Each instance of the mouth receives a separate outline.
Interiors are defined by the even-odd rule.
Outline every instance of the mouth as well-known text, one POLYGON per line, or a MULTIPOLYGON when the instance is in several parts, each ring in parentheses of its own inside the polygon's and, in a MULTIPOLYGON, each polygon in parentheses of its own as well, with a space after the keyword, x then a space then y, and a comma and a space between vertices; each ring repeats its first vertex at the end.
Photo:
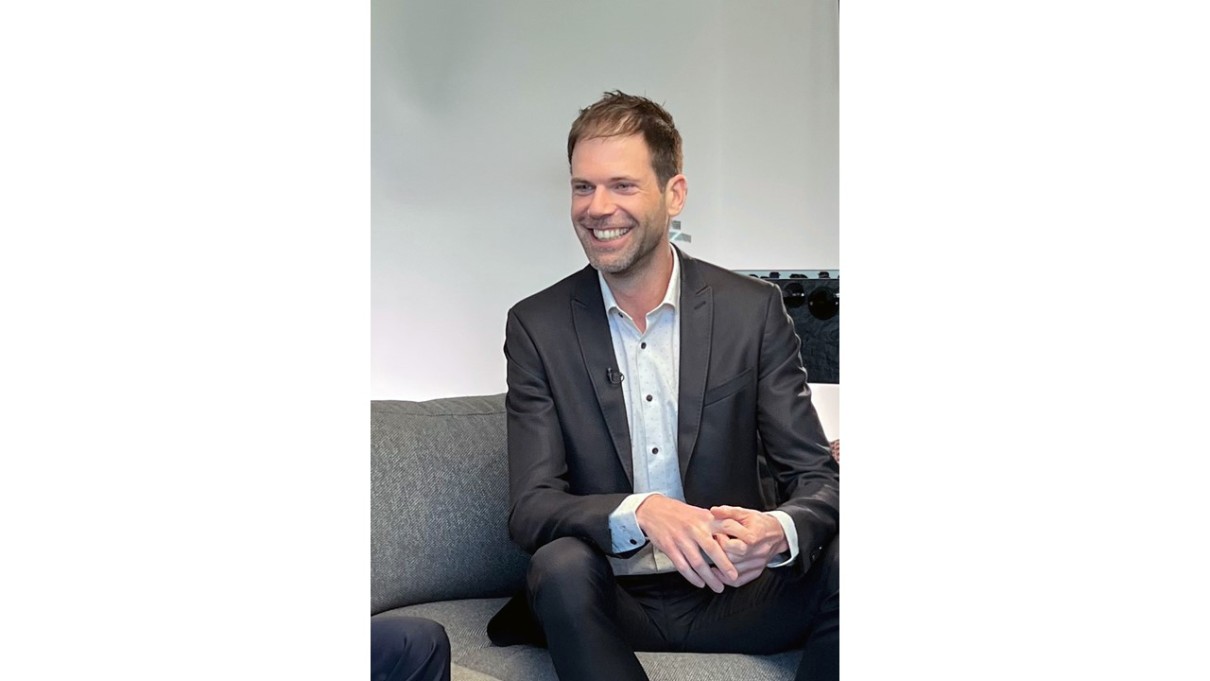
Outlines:
POLYGON ((590 230, 595 240, 603 242, 613 241, 621 238, 631 231, 633 227, 617 227, 613 228, 592 229, 590 230))

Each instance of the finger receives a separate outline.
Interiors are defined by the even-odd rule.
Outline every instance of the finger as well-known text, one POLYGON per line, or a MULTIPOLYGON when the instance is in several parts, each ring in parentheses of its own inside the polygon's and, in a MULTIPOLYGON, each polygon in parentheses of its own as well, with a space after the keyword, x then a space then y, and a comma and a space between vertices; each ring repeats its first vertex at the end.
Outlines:
POLYGON ((715 520, 715 529, 731 537, 735 537, 745 543, 749 544, 753 543, 757 540, 757 536, 754 530, 741 524, 733 519, 728 518, 723 520, 715 520))
POLYGON ((699 549, 698 554, 699 558, 697 562, 690 559, 690 564, 697 573, 702 579, 706 586, 716 593, 721 593, 724 588, 723 582, 715 573, 716 569, 720 571, 723 569, 711 565, 705 558, 699 549))
POLYGON ((726 534, 713 534, 714 538, 724 550, 729 552, 733 548, 740 550, 742 550, 749 545, 744 542, 734 538, 726 534))
POLYGON ((745 572, 741 572, 732 585, 732 586, 737 588, 745 585, 753 581, 763 573, 764 569, 762 566, 761 568, 753 569, 745 572))
POLYGON ((716 535, 715 538, 723 550, 727 557, 734 565, 740 560, 744 559, 745 555, 748 550, 747 544, 723 535, 716 535))
POLYGON ((730 579, 733 579, 739 574, 735 568, 720 544, 717 541, 709 540, 700 541, 701 551, 705 553, 719 570, 730 579))
POLYGON ((705 582, 697 572, 688 565, 688 563, 681 561, 678 571, 688 582, 697 588, 702 588, 706 586, 705 582))
MULTIPOLYGON (((718 570, 717 568, 711 568, 717 578, 725 585, 734 587, 738 585, 737 581, 729 578, 718 570)), ((738 576, 742 577, 744 575, 742 573, 738 576)))
POLYGON ((716 519, 734 518, 733 511, 734 507, 726 506, 714 506, 709 509, 716 519))
POLYGON ((717 569, 704 562, 699 572, 707 586, 716 593, 721 593, 725 588, 724 581, 716 574, 717 569))
POLYGON ((719 541, 720 546, 724 551, 733 564, 738 560, 745 558, 750 551, 751 547, 742 541, 724 536, 724 540, 719 541))
POLYGON ((763 564, 758 563, 753 566, 745 569, 741 569, 735 579, 731 579, 719 572, 714 568, 716 576, 727 586, 737 588, 745 585, 755 580, 764 572, 765 568, 763 564))
POLYGON ((755 570, 759 573, 767 566, 768 561, 762 558, 751 558, 733 563, 741 577, 745 573, 755 570))
POLYGON ((747 508, 725 505, 711 507, 710 511, 717 518, 731 518, 742 521, 745 516, 750 515, 755 512, 747 508))
MULTIPOLYGON (((707 561, 699 545, 695 545, 693 537, 685 537, 685 543, 680 547, 691 569, 699 575, 706 586, 717 593, 721 593, 724 584, 711 572, 711 566, 707 561)), ((722 559, 726 560, 725 556, 713 541, 705 542, 713 545, 722 559)), ((720 567, 726 574, 726 568, 720 567)), ((729 560, 726 565, 730 565, 729 560)))
POLYGON ((666 549, 662 549, 672 562, 677 571, 690 583, 697 588, 702 588, 706 584, 693 568, 689 564, 679 549, 674 546, 670 546, 666 549))
POLYGON ((714 539, 726 552, 728 542, 734 541, 732 538, 724 534, 719 534, 717 533, 712 535, 714 539))

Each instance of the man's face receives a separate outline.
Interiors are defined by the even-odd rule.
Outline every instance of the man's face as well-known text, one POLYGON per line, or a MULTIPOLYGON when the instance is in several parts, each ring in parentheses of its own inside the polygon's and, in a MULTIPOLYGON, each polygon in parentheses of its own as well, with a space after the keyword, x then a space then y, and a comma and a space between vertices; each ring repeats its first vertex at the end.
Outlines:
POLYGON ((673 178, 666 193, 660 185, 651 164, 650 152, 641 134, 580 140, 576 145, 571 158, 572 219, 577 235, 592 266, 603 273, 626 276, 640 270, 651 258, 652 253, 666 241, 669 220, 680 212, 683 195, 678 195, 670 188, 684 182, 683 177, 673 178))

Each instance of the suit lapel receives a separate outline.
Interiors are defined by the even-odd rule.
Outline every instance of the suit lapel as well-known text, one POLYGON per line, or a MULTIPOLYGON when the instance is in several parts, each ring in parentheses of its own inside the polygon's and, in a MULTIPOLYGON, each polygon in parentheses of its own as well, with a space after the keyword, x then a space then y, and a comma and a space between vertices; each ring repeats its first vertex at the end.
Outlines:
POLYGON ((621 387, 610 382, 607 373, 608 368, 618 371, 611 335, 598 280, 595 270, 590 266, 583 270, 572 300, 572 315, 578 342, 584 362, 618 457, 633 488, 633 468, 630 436, 624 397, 621 387))
POLYGON ((711 348, 713 303, 711 289, 701 278, 695 261, 678 249, 682 270, 679 391, 678 402, 678 454, 682 480, 685 480, 688 467, 700 430, 707 372, 711 348))

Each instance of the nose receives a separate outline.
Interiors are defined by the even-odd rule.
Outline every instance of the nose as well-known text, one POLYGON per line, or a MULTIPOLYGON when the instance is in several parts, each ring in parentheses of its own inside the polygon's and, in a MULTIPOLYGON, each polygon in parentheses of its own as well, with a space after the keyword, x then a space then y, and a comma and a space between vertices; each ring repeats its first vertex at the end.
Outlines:
POLYGON ((598 186, 593 193, 588 209, 589 216, 593 218, 600 218, 610 216, 614 211, 615 207, 608 194, 608 189, 602 186, 598 186))

